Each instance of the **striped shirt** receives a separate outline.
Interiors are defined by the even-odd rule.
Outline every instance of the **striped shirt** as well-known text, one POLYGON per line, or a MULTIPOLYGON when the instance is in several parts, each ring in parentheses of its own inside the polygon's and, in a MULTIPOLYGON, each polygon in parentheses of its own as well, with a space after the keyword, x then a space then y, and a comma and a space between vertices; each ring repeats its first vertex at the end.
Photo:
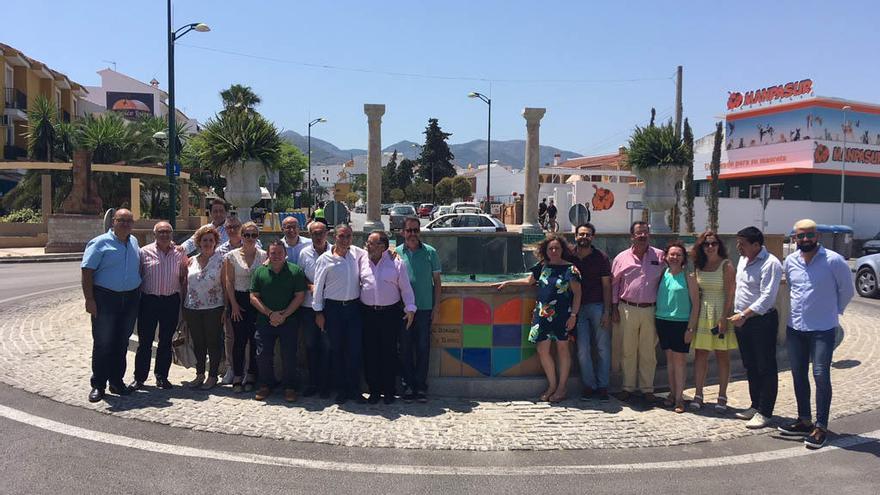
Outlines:
POLYGON ((173 243, 167 253, 162 252, 157 246, 156 241, 140 249, 140 260, 143 283, 141 287, 144 294, 160 296, 169 296, 180 292, 180 282, 179 278, 181 266, 187 258, 185 254, 178 251, 173 243))

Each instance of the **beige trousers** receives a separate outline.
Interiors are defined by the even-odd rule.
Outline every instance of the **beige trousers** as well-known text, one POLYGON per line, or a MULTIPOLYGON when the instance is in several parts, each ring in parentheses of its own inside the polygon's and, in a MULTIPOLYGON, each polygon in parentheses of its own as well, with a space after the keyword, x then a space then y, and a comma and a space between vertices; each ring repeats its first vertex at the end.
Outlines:
POLYGON ((655 306, 641 308, 629 305, 622 302, 619 304, 620 322, 617 328, 620 334, 622 389, 630 393, 637 389, 644 393, 653 393, 656 364, 656 346, 658 341, 655 325, 655 306))

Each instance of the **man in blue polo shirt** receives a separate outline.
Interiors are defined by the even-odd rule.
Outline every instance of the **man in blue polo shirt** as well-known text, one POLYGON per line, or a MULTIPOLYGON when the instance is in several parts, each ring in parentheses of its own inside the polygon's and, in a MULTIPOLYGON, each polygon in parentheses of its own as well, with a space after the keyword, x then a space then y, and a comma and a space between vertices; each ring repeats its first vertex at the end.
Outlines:
POLYGON ((139 290, 141 283, 139 249, 138 241, 131 233, 134 220, 131 212, 125 208, 115 211, 112 230, 89 241, 84 252, 81 266, 82 272, 82 285, 86 311, 90 314, 93 338, 91 390, 89 397, 90 403, 102 400, 108 381, 111 393, 127 396, 130 392, 123 382, 126 365, 126 355, 129 337, 132 333, 138 312, 139 290))
POLYGON ((404 244, 396 247, 396 252, 402 259, 408 271, 411 285, 414 292, 417 309, 413 323, 410 327, 401 329, 400 347, 403 378, 406 384, 403 399, 407 403, 416 400, 420 402, 427 402, 427 376, 429 360, 431 323, 435 318, 441 291, 441 266, 437 252, 433 247, 420 241, 420 220, 416 217, 412 216, 405 219, 404 228, 404 244))

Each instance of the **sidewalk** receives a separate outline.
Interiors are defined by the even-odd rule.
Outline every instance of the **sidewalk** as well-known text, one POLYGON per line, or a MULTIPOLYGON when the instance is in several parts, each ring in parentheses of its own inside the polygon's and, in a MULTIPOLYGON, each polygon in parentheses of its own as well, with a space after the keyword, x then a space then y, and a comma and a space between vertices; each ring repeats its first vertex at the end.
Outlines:
MULTIPOLYGON (((176 387, 169 391, 155 389, 151 375, 146 389, 124 398, 113 396, 97 404, 88 403, 91 339, 88 320, 79 291, 73 290, 40 297, 18 306, 5 306, 0 324, 0 382, 62 402, 108 414, 189 429, 345 446, 480 451, 581 449, 610 449, 680 445, 770 433, 776 430, 747 431, 744 422, 714 411, 717 385, 706 388, 707 407, 699 414, 678 414, 658 407, 645 411, 614 399, 604 402, 569 399, 557 405, 527 401, 495 401, 432 397, 427 404, 360 405, 349 403, 341 407, 321 398, 300 399, 292 404, 285 403, 277 392, 266 403, 254 401, 250 394, 233 394, 229 386, 216 388, 210 392, 190 390, 176 385, 193 377, 193 371, 173 366, 169 378, 176 387)), ((861 305, 851 306, 843 320, 845 338, 834 354, 834 389, 831 430, 836 418, 880 408, 880 346, 876 337, 876 311, 861 305)), ((783 369, 779 374, 780 387, 776 415, 791 419, 796 413, 790 373, 783 369)), ((731 384, 728 393, 732 408, 746 408, 749 404, 747 383, 740 381, 731 384)), ((129 351, 127 380, 131 379, 134 353, 129 351)))
POLYGON ((54 253, 48 254, 41 248, 0 248, 0 263, 19 263, 42 262, 71 261, 78 261, 82 259, 82 253, 54 253))

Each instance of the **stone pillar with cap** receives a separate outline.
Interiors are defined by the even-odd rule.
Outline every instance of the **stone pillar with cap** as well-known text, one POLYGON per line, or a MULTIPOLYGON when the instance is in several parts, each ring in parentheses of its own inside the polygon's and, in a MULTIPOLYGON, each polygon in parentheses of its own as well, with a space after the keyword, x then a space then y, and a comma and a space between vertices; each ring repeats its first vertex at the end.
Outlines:
POLYGON ((525 191, 523 197, 523 214, 522 233, 542 234, 542 232, 538 215, 539 193, 539 169, 540 165, 539 134, 540 121, 546 112, 545 108, 527 108, 523 109, 522 114, 526 121, 527 135, 525 157, 525 191))
POLYGON ((367 218, 363 228, 364 233, 376 230, 384 230, 386 226, 382 223, 380 209, 381 205, 382 189, 381 179, 382 175, 381 119, 385 112, 385 104, 364 104, 364 111, 368 118, 368 129, 369 133, 368 150, 367 195, 366 201, 367 205, 367 218))
POLYGON ((141 218, 141 203, 140 199, 141 195, 141 180, 137 177, 130 178, 130 210, 132 213, 134 219, 137 220, 141 218))

